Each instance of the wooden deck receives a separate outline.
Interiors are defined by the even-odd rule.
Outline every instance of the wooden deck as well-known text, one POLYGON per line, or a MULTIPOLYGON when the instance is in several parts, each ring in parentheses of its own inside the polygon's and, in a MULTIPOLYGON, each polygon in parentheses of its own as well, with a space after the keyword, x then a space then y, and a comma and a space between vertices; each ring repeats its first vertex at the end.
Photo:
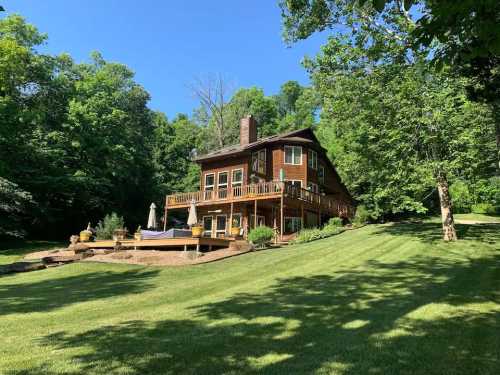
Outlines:
POLYGON ((293 201, 313 207, 333 216, 353 216, 354 208, 339 199, 335 196, 323 195, 315 193, 303 188, 297 188, 286 182, 273 181, 269 182, 230 187, 226 189, 210 190, 173 194, 166 197, 166 209, 188 208, 193 200, 197 206, 213 205, 216 204, 226 204, 239 202, 276 199, 284 199, 290 202, 293 201))
MULTIPOLYGON (((194 248, 199 250, 201 246, 214 247, 228 247, 233 238, 219 238, 203 237, 199 238, 187 237, 180 237, 178 238, 154 239, 148 239, 139 241, 132 239, 120 240, 121 246, 128 248, 152 247, 157 248, 179 247, 194 248)), ((101 248, 114 248, 117 242, 113 240, 99 240, 101 241, 87 242, 82 243, 90 249, 101 248)))

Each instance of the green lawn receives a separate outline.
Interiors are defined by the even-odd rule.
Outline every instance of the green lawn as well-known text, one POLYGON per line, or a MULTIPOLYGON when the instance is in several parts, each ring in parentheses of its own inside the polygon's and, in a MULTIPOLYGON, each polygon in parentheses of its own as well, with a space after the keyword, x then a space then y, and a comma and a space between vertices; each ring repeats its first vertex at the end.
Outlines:
POLYGON ((17 241, 11 241, 13 242, 0 243, 0 265, 12 263, 21 259, 26 254, 33 252, 52 249, 64 247, 68 247, 68 243, 57 242, 55 241, 27 241, 23 242, 17 241))
POLYGON ((369 226, 308 244, 252 253, 205 265, 176 268, 143 267, 113 264, 79 263, 30 273, 0 276, 0 372, 7 374, 110 374, 261 373, 284 374, 314 373, 353 374, 500 374, 500 225, 457 226, 462 240, 454 244, 442 244, 439 223, 369 226))
POLYGON ((455 221, 456 220, 469 220, 473 221, 492 222, 500 222, 500 216, 489 215, 483 214, 476 214, 471 213, 467 214, 454 214, 455 221))

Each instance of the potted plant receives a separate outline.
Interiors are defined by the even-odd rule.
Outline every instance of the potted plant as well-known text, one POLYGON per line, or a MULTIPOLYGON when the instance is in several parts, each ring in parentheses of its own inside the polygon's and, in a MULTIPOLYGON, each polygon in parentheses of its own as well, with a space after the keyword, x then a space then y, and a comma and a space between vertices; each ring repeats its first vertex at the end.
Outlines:
POLYGON ((135 233, 134 234, 134 239, 137 241, 143 240, 142 239, 141 226, 139 225, 135 233))
POLYGON ((237 219, 233 219, 232 223, 232 227, 231 228, 230 233, 232 237, 238 237, 240 233, 240 230, 241 228, 237 219))
POLYGON ((92 237, 92 232, 90 229, 90 223, 89 221, 87 228, 84 230, 80 232, 80 242, 86 242, 90 241, 91 235, 92 237))
POLYGON ((198 224, 192 226, 191 229, 192 233, 192 237, 198 238, 202 236, 203 232, 203 227, 202 225, 198 223, 198 224))
POLYGON ((120 229, 115 229, 113 233, 113 240, 116 241, 124 240, 126 236, 128 231, 127 228, 122 228, 120 229))

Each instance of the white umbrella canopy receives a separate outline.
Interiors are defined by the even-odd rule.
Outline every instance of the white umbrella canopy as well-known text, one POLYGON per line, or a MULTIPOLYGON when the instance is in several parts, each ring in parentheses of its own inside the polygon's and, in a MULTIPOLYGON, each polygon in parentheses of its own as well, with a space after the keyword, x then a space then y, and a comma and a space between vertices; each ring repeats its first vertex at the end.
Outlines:
POLYGON ((156 206, 153 202, 150 206, 147 228, 149 229, 151 228, 156 229, 157 225, 156 216, 156 206))
POLYGON ((197 216, 195 202, 196 201, 192 200, 191 203, 189 211, 189 215, 188 218, 187 223, 190 227, 197 224, 198 220, 197 221, 197 216))

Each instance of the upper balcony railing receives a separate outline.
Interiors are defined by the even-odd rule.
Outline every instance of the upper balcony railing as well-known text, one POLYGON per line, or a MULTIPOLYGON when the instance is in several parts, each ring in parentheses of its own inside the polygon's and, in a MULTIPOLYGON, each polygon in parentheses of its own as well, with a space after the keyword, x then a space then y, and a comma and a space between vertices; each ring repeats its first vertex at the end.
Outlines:
POLYGON ((282 194, 285 197, 308 203, 336 216, 351 216, 353 213, 353 207, 335 197, 318 194, 305 189, 294 186, 287 182, 274 181, 254 184, 231 186, 227 188, 221 188, 214 190, 207 190, 175 194, 167 196, 167 208, 185 207, 189 206, 193 200, 197 204, 202 203, 206 204, 267 198, 280 198, 282 194))

